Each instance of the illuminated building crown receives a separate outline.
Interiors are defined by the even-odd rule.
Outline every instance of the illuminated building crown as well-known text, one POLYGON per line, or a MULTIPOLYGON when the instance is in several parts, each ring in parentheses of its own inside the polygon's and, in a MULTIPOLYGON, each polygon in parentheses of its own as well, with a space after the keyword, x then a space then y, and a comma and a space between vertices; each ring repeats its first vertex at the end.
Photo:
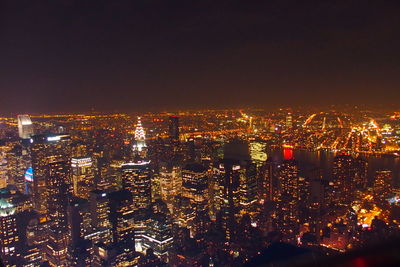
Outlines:
POLYGON ((135 135, 135 141, 133 147, 134 151, 137 151, 142 152, 143 148, 147 147, 146 143, 145 142, 145 132, 142 125, 140 118, 139 116, 138 118, 138 122, 136 126, 135 135))
POLYGON ((135 140, 138 141, 145 141, 145 132, 141 123, 140 117, 138 117, 138 121, 135 132, 135 140))

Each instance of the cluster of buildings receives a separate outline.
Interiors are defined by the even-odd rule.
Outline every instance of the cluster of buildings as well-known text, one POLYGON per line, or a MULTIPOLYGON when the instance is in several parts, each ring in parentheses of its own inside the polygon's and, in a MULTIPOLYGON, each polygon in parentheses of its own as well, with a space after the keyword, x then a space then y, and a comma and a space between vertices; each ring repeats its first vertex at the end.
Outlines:
MULTIPOLYGON (((267 141, 237 135, 222 141, 194 136, 182 139, 179 116, 169 116, 164 122, 166 136, 146 138, 147 131, 138 117, 134 131, 110 129, 102 127, 92 130, 83 123, 79 125, 81 132, 66 133, 66 127, 57 127, 56 131, 36 133, 29 115, 19 115, 18 120, 18 138, 5 138, 0 144, 0 254, 2 262, 7 266, 111 266, 234 266, 250 261, 271 243, 278 241, 311 248, 324 255, 343 251, 366 243, 376 235, 397 233, 399 212, 391 171, 385 170, 377 171, 371 187, 367 176, 368 162, 363 158, 344 153, 336 156, 333 162, 332 177, 326 179, 317 167, 306 177, 300 174, 299 164, 293 156, 292 147, 285 145, 283 162, 266 157, 267 141)), ((294 123, 290 114, 285 119, 288 129, 292 128, 294 123)))

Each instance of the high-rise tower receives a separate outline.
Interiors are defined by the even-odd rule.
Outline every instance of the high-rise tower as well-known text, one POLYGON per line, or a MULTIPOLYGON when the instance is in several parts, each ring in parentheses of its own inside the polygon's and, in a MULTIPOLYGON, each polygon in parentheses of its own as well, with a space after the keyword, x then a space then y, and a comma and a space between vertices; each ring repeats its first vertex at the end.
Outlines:
POLYGON ((133 200, 133 205, 136 209, 149 207, 151 200, 151 187, 152 171, 150 167, 150 161, 137 161, 135 162, 125 163, 121 165, 122 171, 122 180, 124 189, 128 190, 132 194, 133 200))
POLYGON ((19 137, 23 139, 27 139, 34 134, 32 121, 31 120, 29 116, 30 115, 18 115, 17 119, 18 121, 18 127, 19 137))
POLYGON ((146 157, 147 151, 147 146, 145 140, 145 132, 141 122, 141 118, 139 117, 138 116, 138 121, 136 126, 135 135, 135 140, 133 145, 133 149, 135 156, 139 156, 143 158, 146 157))

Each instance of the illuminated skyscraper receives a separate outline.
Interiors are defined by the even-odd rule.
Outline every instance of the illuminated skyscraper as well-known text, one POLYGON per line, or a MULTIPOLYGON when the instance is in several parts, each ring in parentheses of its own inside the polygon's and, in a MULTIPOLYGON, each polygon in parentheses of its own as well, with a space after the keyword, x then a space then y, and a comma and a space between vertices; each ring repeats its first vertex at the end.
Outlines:
POLYGON ((297 232, 299 224, 299 214, 298 210, 299 196, 299 182, 298 167, 296 162, 293 158, 292 160, 286 160, 278 166, 277 173, 277 177, 279 185, 279 195, 277 199, 277 212, 278 224, 281 231, 288 235, 288 238, 292 238, 297 232))
POLYGON ((132 208, 133 201, 131 192, 125 190, 122 190, 109 193, 108 197, 110 201, 110 217, 111 227, 113 239, 113 243, 125 251, 125 255, 129 258, 133 258, 135 250, 135 238, 134 231, 135 233, 134 225, 135 227, 134 218, 134 211, 132 208))
POLYGON ((235 215, 238 215, 240 210, 239 203, 240 197, 239 193, 240 185, 240 174, 241 166, 235 161, 225 159, 218 163, 218 165, 213 169, 214 191, 214 206, 217 212, 217 217, 221 224, 226 239, 230 241, 235 230, 235 215))
POLYGON ((182 186, 182 179, 181 168, 172 164, 162 163, 159 171, 160 191, 162 200, 166 203, 169 209, 172 210, 173 198, 179 194, 180 194, 182 186))
POLYGON ((52 163, 62 163, 64 170, 68 173, 68 177, 63 175, 64 182, 69 185, 71 181, 71 170, 70 141, 70 137, 67 135, 40 135, 31 137, 31 145, 30 149, 31 153, 33 174, 33 182, 31 182, 29 191, 33 194, 35 209, 43 214, 48 212, 48 205, 47 201, 49 198, 49 192, 48 187, 51 168, 48 167, 52 163))
POLYGON ((182 196, 186 197, 190 199, 191 205, 198 211, 202 210, 206 210, 208 206, 208 174, 207 170, 203 165, 195 163, 191 163, 193 164, 188 164, 183 168, 182 173, 182 196))
POLYGON ((18 115, 17 119, 18 121, 18 129, 19 137, 23 139, 29 139, 34 133, 33 125, 29 115, 18 115))
POLYGON ((179 133, 180 135, 179 128, 179 117, 175 116, 170 116, 169 119, 168 123, 169 129, 169 136, 170 140, 175 142, 179 141, 179 133))
POLYGON ((47 165, 47 191, 46 189, 47 201, 48 215, 53 225, 54 225, 66 232, 67 223, 66 214, 68 199, 68 181, 70 180, 71 174, 70 161, 61 161, 59 162, 52 162, 47 165))
POLYGON ((338 204, 346 204, 350 202, 353 198, 356 181, 356 171, 353 157, 349 155, 339 155, 334 158, 333 165, 333 179, 330 184, 331 186, 331 199, 338 204))
POLYGON ((90 157, 81 157, 77 158, 72 158, 71 160, 72 172, 73 194, 78 197, 88 199, 89 195, 89 192, 95 189, 94 182, 94 168, 92 160, 90 157))
POLYGON ((366 187, 368 182, 367 177, 368 164, 367 160, 360 157, 358 157, 354 159, 354 161, 356 174, 355 175, 355 183, 357 188, 361 189, 366 187))
POLYGON ((46 170, 47 177, 46 178, 46 195, 47 197, 46 202, 49 220, 50 229, 46 246, 45 251, 46 252, 45 257, 51 266, 67 266, 67 255, 68 235, 67 208, 69 195, 68 192, 68 183, 71 177, 71 169, 70 160, 65 161, 52 162, 47 165, 46 170))
POLYGON ((159 257, 163 260, 166 261, 168 257, 168 251, 171 247, 173 243, 172 228, 172 224, 170 218, 165 214, 159 212, 151 215, 150 221, 146 228, 145 232, 143 235, 144 245, 143 243, 145 249, 149 249, 149 248, 153 249, 155 255, 159 257))
POLYGON ((150 167, 150 161, 136 161, 138 162, 133 162, 122 164, 122 178, 123 188, 128 190, 132 194, 133 200, 133 207, 136 209, 149 207, 151 200, 151 187, 152 171, 150 167))
POLYGON ((16 209, 13 204, 9 203, 6 199, 0 198, 0 248, 1 258, 4 262, 5 266, 17 266, 12 264, 18 263, 18 257, 19 255, 17 251, 17 247, 19 239, 17 230, 16 215, 16 209))
POLYGON ((136 126, 135 135, 135 140, 133 146, 134 154, 140 156, 141 158, 145 158, 147 153, 147 146, 145 140, 145 132, 142 125, 140 116, 139 118, 138 116, 138 121, 136 126))
POLYGON ((88 200, 80 198, 73 198, 68 204, 68 209, 67 207, 68 215, 68 221, 69 241, 69 245, 72 249, 71 252, 76 252, 75 248, 81 247, 85 242, 85 238, 90 234, 92 229, 91 224, 91 217, 89 204, 88 200))
POLYGON ((91 221, 92 226, 96 228, 107 228, 111 227, 111 224, 109 218, 110 211, 108 195, 105 191, 97 190, 93 190, 95 191, 90 192, 90 197, 89 201, 90 205, 91 221))
POLYGON ((0 144, 0 188, 2 188, 6 187, 9 182, 8 173, 9 173, 6 155, 6 147, 0 144))
POLYGON ((375 171, 375 177, 373 190, 376 197, 382 200, 385 200, 393 196, 393 189, 392 184, 393 176, 392 171, 386 170, 375 171))

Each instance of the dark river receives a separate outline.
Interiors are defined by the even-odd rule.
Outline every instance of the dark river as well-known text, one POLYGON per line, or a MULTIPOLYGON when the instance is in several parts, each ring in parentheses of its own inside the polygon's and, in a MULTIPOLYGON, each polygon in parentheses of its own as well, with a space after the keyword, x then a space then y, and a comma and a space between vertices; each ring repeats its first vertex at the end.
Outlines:
MULTIPOLYGON (((332 163, 336 153, 324 151, 312 152, 304 150, 298 150, 294 149, 294 157, 298 163, 299 167, 299 172, 301 176, 305 177, 309 176, 311 171, 316 168, 321 168, 324 179, 330 179, 332 175, 332 163)), ((373 180, 374 172, 377 170, 391 170, 393 173, 393 184, 397 187, 399 186, 400 176, 400 158, 390 157, 363 156, 368 162, 368 176, 370 184, 373 180)), ((274 162, 279 163, 283 160, 283 150, 279 149, 274 150, 268 150, 268 156, 272 158, 274 162)))

